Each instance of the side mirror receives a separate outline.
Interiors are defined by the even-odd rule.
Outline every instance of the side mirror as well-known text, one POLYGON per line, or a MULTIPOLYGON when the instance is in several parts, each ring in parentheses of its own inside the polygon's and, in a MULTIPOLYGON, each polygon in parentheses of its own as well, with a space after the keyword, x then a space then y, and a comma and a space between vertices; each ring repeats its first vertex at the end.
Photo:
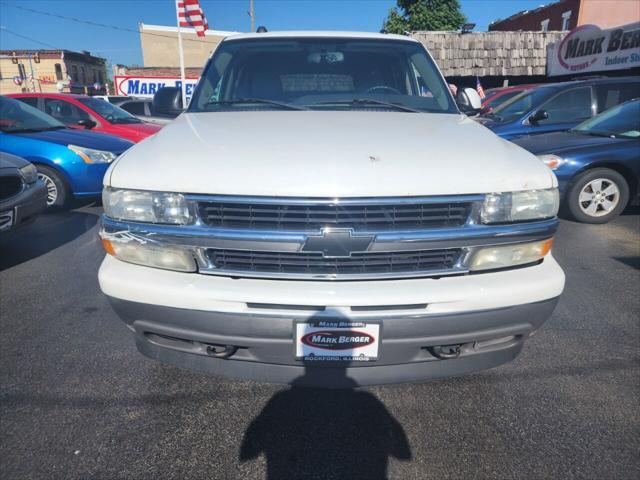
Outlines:
POLYGON ((84 127, 86 129, 92 129, 97 126, 96 122, 90 119, 82 119, 77 122, 77 125, 84 127))
POLYGON ((181 89, 177 87, 161 87, 154 95, 152 103, 152 106, 155 111, 160 114, 174 117, 179 115, 183 112, 182 105, 182 96, 181 89))
POLYGON ((549 118, 548 112, 546 110, 540 109, 542 110, 538 110, 531 115, 528 119, 529 123, 533 125, 538 125, 540 121, 545 120, 549 118))
POLYGON ((456 96, 456 101, 460 110, 464 113, 468 115, 474 115, 479 113, 482 107, 482 102, 480 97, 476 90, 472 88, 466 88, 462 89, 458 89, 456 96))

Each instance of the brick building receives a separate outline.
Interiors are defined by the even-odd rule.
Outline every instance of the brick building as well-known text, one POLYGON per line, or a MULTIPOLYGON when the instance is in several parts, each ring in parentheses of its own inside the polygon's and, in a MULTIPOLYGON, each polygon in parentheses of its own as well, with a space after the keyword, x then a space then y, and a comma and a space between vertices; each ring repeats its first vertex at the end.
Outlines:
POLYGON ((603 29, 640 21, 640 1, 636 0, 562 0, 531 10, 521 11, 505 19, 497 20, 489 25, 489 31, 563 31, 571 30, 578 26, 591 24, 596 25, 603 29))
POLYGON ((104 93, 104 85, 107 79, 106 62, 104 58, 93 56, 88 51, 78 52, 66 50, 0 50, 0 93, 18 93, 31 91, 49 93, 59 92, 84 93, 104 93))

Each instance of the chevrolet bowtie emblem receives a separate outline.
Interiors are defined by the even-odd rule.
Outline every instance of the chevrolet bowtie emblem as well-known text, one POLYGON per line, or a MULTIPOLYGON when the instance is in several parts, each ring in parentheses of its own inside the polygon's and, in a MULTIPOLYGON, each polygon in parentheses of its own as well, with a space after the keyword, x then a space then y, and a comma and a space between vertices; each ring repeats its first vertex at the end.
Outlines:
POLYGON ((366 252, 375 239, 375 236, 354 236, 352 229, 322 229, 322 236, 309 236, 302 248, 301 252, 314 253, 322 253, 323 257, 328 258, 346 258, 350 257, 352 253, 366 252))

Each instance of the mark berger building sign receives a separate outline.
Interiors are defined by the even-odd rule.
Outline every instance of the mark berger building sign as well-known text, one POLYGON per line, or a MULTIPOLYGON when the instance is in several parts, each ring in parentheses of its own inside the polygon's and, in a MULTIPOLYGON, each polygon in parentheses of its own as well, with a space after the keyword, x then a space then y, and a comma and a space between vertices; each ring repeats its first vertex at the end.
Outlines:
POLYGON ((563 40, 552 45, 548 51, 548 76, 565 75, 640 67, 640 22, 631 24, 606 30, 605 31, 594 25, 583 25, 571 31, 563 40))
MULTIPOLYGON (((152 98, 159 88, 166 87, 181 87, 181 81, 180 77, 153 77, 131 76, 114 76, 114 83, 116 95, 122 95, 139 97, 144 98, 152 98)), ((188 102, 198 81, 197 78, 185 78, 186 88, 186 94, 188 102)))

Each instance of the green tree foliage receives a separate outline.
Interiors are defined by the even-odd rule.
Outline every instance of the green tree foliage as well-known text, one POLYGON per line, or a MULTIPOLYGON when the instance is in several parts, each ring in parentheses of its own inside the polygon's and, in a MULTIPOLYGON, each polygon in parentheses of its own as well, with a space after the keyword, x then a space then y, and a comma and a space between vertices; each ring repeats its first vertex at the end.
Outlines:
POLYGON ((466 21, 466 17, 461 11, 461 6, 459 0, 397 0, 398 7, 390 10, 388 16, 385 20, 383 28, 384 32, 402 34, 407 31, 419 31, 424 30, 428 31, 441 30, 458 30, 466 21))

